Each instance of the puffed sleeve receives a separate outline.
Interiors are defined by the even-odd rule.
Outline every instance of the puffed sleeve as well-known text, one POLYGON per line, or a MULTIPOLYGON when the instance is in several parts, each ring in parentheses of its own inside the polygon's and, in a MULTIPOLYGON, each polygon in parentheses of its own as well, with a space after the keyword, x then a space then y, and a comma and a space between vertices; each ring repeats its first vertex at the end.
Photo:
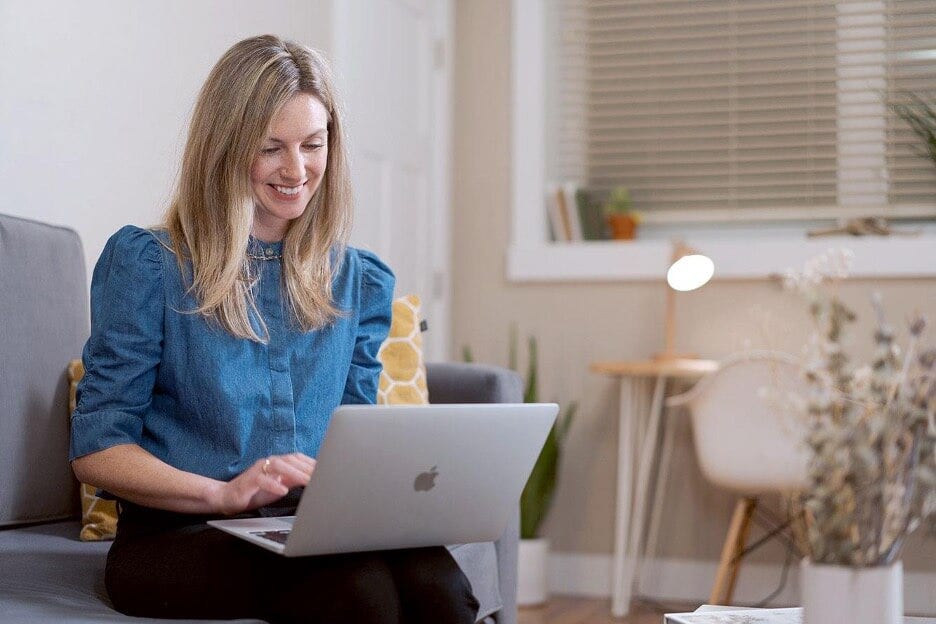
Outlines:
POLYGON ((109 239, 93 271, 90 297, 91 307, 91 334, 81 356, 86 372, 77 389, 77 406, 72 416, 70 460, 120 444, 140 442, 143 418, 150 405, 162 348, 165 299, 159 243, 151 232, 127 225, 109 239))
POLYGON ((383 367, 377 358, 378 350, 389 333, 395 277, 390 269, 372 253, 361 250, 356 250, 361 262, 361 284, 357 332, 354 350, 341 404, 375 404, 380 372, 383 367))

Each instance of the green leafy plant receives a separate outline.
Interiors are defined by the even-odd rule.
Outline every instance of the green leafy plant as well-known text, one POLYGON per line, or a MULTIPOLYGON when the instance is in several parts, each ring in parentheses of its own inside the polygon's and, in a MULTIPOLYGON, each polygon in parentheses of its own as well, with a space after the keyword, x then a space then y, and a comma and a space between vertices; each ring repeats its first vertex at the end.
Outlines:
MULTIPOLYGON (((565 409, 556 421, 549 433, 522 493, 520 503, 520 535, 522 539, 532 539, 536 537, 551 504, 554 495, 562 446, 567 434, 577 408, 577 402, 572 402, 565 409)), ((524 392, 524 403, 539 403, 538 378, 538 345, 535 337, 529 336, 528 341, 528 360, 524 392)), ((508 365, 511 370, 517 371, 518 339, 516 326, 511 324, 509 342, 508 365)), ((470 362, 474 359, 469 347, 463 347, 462 352, 464 361, 470 362)))
POLYGON ((911 92, 903 92, 903 101, 891 104, 892 110, 909 125, 912 130, 923 141, 923 149, 917 150, 920 155, 930 159, 936 166, 936 103, 928 102, 918 95, 911 92))
POLYGON ((629 191, 625 186, 617 186, 611 192, 607 200, 603 205, 603 210, 606 215, 627 215, 637 223, 641 221, 640 214, 632 208, 632 202, 629 191))
MULTIPOLYGON (((552 427, 521 495, 520 508, 521 525, 520 532, 522 539, 532 539, 536 537, 551 504, 555 490, 562 445, 565 439, 577 408, 577 402, 572 402, 566 408, 552 427)), ((538 378, 537 343, 535 337, 528 337, 529 359, 524 400, 528 403, 538 402, 538 378)))

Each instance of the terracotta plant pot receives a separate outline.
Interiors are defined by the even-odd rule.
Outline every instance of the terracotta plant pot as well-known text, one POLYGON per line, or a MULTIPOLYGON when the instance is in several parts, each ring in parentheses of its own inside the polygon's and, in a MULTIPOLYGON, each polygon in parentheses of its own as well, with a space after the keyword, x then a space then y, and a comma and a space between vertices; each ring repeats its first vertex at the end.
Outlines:
POLYGON ((630 240, 634 239, 636 235, 637 223, 635 219, 629 215, 625 214, 611 214, 606 217, 613 240, 630 240))

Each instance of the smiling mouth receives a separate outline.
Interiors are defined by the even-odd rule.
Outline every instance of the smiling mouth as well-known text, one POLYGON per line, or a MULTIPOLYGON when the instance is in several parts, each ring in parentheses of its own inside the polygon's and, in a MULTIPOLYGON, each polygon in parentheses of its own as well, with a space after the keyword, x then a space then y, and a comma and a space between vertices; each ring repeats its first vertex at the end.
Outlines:
POLYGON ((305 183, 296 186, 283 186, 270 184, 271 187, 280 194, 290 196, 298 195, 305 183))

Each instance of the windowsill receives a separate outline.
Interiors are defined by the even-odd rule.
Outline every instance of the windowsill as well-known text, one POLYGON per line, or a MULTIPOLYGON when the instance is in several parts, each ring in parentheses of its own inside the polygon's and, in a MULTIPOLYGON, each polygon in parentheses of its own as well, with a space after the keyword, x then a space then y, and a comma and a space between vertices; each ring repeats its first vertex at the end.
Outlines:
MULTIPOLYGON (((806 260, 831 248, 848 248, 854 252, 854 262, 850 276, 854 278, 921 278, 936 277, 936 230, 928 226, 921 235, 914 236, 867 237, 831 236, 808 239, 803 235, 783 234, 725 238, 685 236, 685 242, 714 260, 716 270, 714 280, 764 279, 790 268, 801 269, 806 260)), ((578 281, 626 281, 663 280, 669 261, 671 246, 667 239, 641 239, 632 241, 606 241, 515 243, 508 249, 507 278, 514 282, 578 281)))

